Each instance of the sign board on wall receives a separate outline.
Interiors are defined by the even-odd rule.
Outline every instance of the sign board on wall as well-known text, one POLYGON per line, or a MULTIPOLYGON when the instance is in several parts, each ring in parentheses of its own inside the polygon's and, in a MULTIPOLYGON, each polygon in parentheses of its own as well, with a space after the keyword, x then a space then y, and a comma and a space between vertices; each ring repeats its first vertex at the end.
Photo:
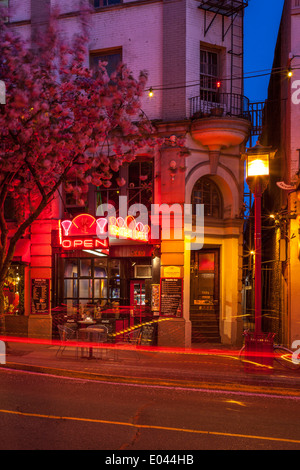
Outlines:
POLYGON ((183 295, 183 278, 161 278, 160 299, 160 316, 171 316, 182 317, 183 295))
POLYGON ((31 279, 31 314, 48 314, 50 307, 50 279, 31 279))
POLYGON ((182 268, 179 266, 167 266, 163 267, 163 274, 165 278, 178 278, 182 277, 182 268))
POLYGON ((154 311, 154 315, 158 315, 159 314, 160 304, 160 284, 152 284, 151 287, 151 309, 153 313, 154 311))

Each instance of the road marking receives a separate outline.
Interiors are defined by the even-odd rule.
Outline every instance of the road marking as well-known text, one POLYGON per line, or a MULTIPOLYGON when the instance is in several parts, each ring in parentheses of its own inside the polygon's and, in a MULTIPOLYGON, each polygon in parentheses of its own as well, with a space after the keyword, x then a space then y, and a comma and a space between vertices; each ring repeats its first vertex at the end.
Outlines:
POLYGON ((17 411, 0 409, 0 413, 11 414, 21 416, 32 417, 36 418, 60 420, 79 421, 89 422, 99 424, 107 424, 112 425, 132 427, 142 429, 149 429, 165 431, 180 432, 204 435, 211 436, 218 436, 238 438, 260 440, 262 440, 300 444, 300 440, 281 438, 262 436, 249 435, 241 434, 229 433, 210 431, 203 431, 195 429, 187 429, 171 427, 152 425, 148 425, 135 423, 112 421, 106 420, 85 418, 60 416, 50 415, 46 415, 34 413, 29 413, 17 411))

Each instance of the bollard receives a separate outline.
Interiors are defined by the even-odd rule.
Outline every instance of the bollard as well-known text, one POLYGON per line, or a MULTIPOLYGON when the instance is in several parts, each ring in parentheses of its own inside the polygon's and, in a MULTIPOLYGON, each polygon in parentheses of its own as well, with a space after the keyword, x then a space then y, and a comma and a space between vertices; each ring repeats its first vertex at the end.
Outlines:
POLYGON ((0 364, 6 364, 6 345, 4 341, 0 341, 0 364))

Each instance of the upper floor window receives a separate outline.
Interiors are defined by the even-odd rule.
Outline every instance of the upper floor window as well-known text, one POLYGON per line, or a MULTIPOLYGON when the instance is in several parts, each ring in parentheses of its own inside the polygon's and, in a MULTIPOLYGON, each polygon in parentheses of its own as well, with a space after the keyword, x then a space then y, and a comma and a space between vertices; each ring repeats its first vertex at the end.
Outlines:
POLYGON ((128 170, 128 203, 129 207, 134 204, 143 204, 149 210, 151 209, 153 188, 153 165, 152 161, 140 161, 136 160, 129 165, 128 170))
POLYGON ((106 62, 107 62, 106 69, 109 76, 116 70, 118 66, 122 61, 122 49, 120 48, 121 49, 108 50, 104 51, 92 52, 90 54, 90 67, 91 69, 96 71, 97 70, 99 65, 99 61, 106 62))
POLYGON ((200 54, 200 94, 201 100, 212 102, 218 102, 218 92, 219 70, 219 57, 218 52, 209 50, 201 49, 200 54))
POLYGON ((121 4, 122 2, 122 0, 93 0, 94 6, 96 8, 98 8, 102 6, 107 6, 121 4))
MULTIPOLYGON (((7 10, 9 7, 9 0, 0 0, 0 8, 5 8, 7 10)), ((8 18, 6 17, 4 20, 4 22, 8 22, 8 18)))
POLYGON ((98 207, 102 204, 110 204, 114 206, 116 210, 116 214, 119 215, 119 196, 127 196, 127 202, 128 208, 135 204, 142 204, 150 211, 152 202, 153 190, 153 165, 152 161, 140 160, 142 161, 136 160, 128 164, 123 164, 118 173, 112 171, 112 177, 107 184, 97 187, 96 192, 96 207, 98 207), (118 184, 118 178, 121 177, 126 181, 125 185, 120 187, 118 184))
POLYGON ((196 183, 193 189, 192 196, 193 214, 196 215, 196 204, 204 204, 204 216, 216 218, 223 218, 223 201, 222 196, 218 187, 214 181, 207 177, 201 177, 196 183))
POLYGON ((119 207, 119 197, 121 194, 122 188, 120 188, 117 182, 117 178, 119 177, 119 172, 111 172, 112 175, 110 180, 107 180, 107 184, 103 184, 102 186, 97 187, 96 192, 96 209, 103 204, 110 204, 115 207, 117 214, 119 207))

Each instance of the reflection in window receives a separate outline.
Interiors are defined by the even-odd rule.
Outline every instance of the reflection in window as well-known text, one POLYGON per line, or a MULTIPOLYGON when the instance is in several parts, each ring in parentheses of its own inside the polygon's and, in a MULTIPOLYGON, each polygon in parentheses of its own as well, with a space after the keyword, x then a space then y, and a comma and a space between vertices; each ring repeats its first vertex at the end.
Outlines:
POLYGON ((203 253, 205 254, 200 253, 198 257, 198 270, 201 271, 214 271, 215 267, 215 257, 214 253, 203 253))
POLYGON ((193 215, 197 214, 196 213, 196 204, 204 204, 204 215, 209 217, 218 218, 222 218, 223 214, 223 203, 221 194, 217 185, 210 178, 206 177, 201 177, 196 183, 193 189, 192 195, 193 215))
POLYGON ((106 68, 107 73, 109 77, 110 77, 113 72, 116 71, 119 65, 122 61, 122 52, 121 48, 116 50, 104 52, 92 52, 90 55, 90 67, 95 73, 99 68, 99 61, 107 63, 106 68))
POLYGON ((115 207, 117 213, 118 212, 119 206, 120 187, 117 183, 117 178, 119 177, 119 173, 111 171, 112 176, 109 182, 109 187, 106 188, 102 186, 97 187, 96 194, 96 208, 103 204, 110 204, 115 207))
POLYGON ((8 274, 4 282, 3 292, 4 296, 4 312, 7 314, 24 314, 24 266, 21 264, 12 264, 9 269, 8 274))
MULTIPOLYGON (((105 257, 93 258, 64 258, 64 269, 63 290, 64 294, 63 303, 73 307, 80 305, 95 304, 105 304, 110 301, 121 301, 121 288, 123 280, 121 277, 121 261, 118 259, 109 259, 105 257)), ((125 292, 123 287, 123 298, 125 292)))

